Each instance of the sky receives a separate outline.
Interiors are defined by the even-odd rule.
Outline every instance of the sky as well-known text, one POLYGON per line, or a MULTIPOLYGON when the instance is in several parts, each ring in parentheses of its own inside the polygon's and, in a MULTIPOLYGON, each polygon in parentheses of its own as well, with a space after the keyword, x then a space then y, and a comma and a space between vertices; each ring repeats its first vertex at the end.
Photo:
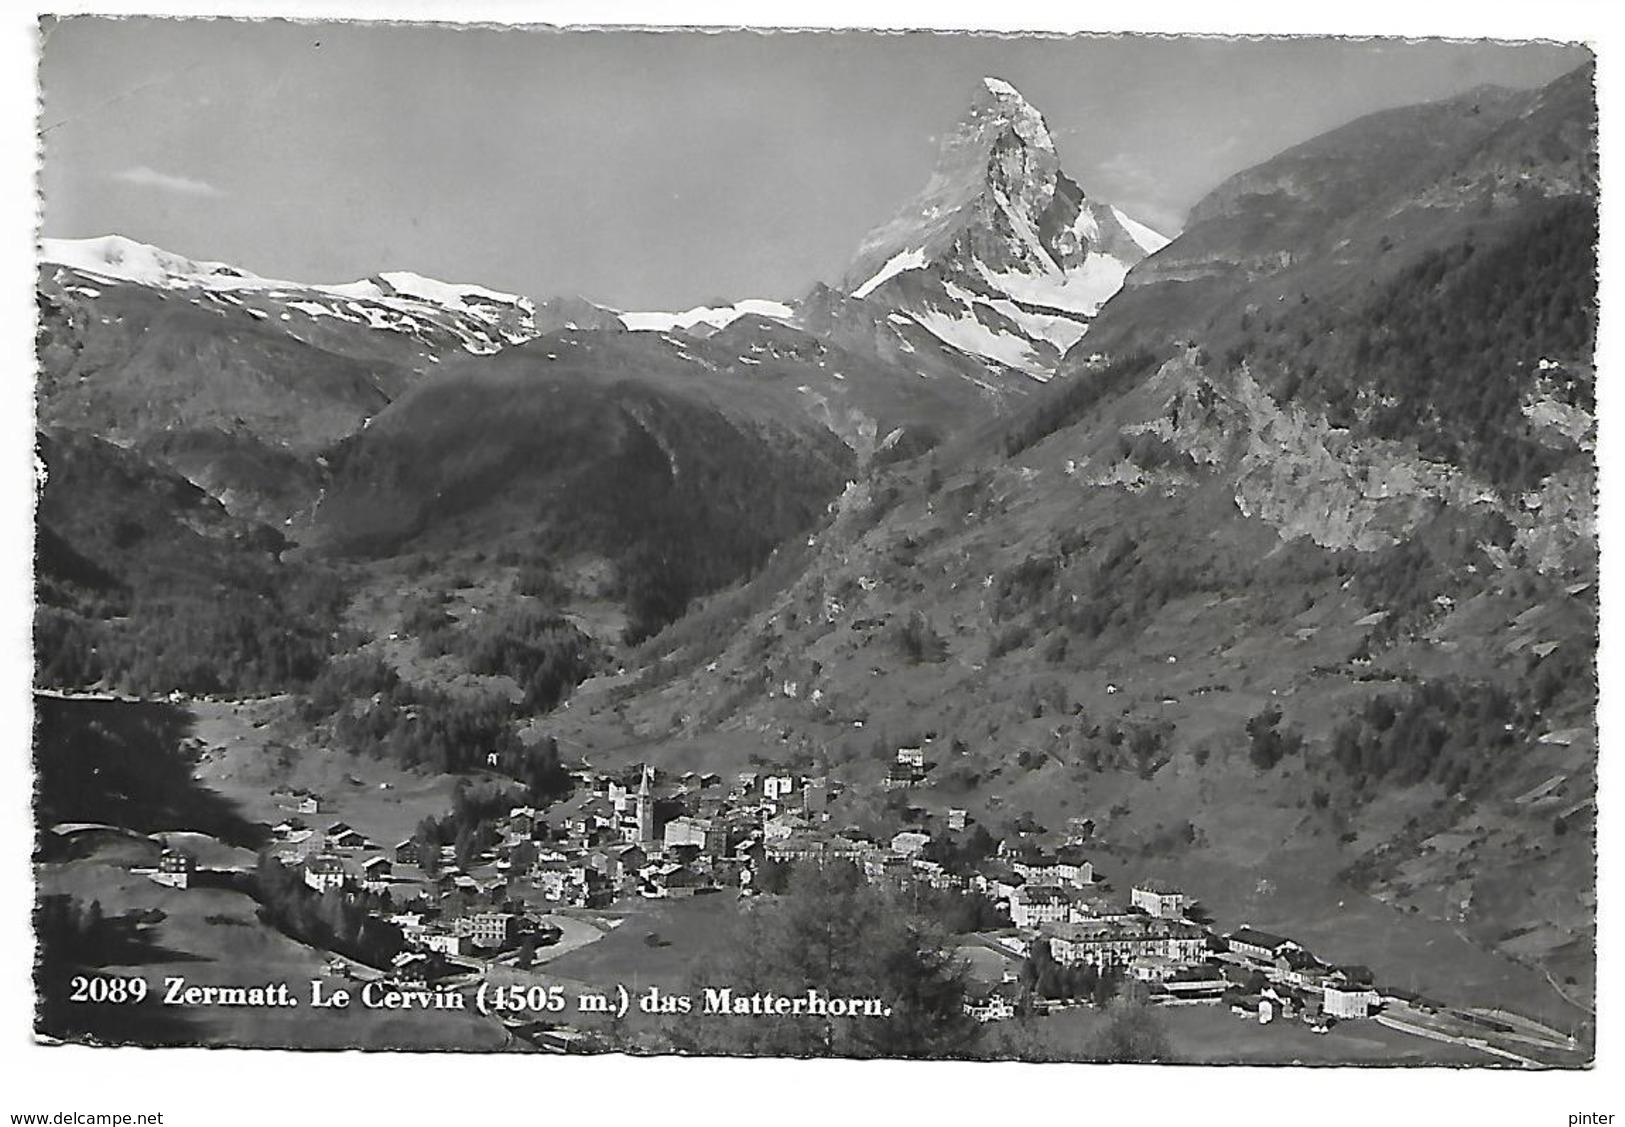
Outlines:
POLYGON ((574 31, 295 22, 76 17, 46 25, 41 51, 42 235, 67 238, 117 233, 195 258, 223 260, 273 278, 334 283, 397 268, 539 297, 572 292, 618 308, 676 308, 746 297, 790 299, 840 276, 867 230, 887 219, 926 184, 939 137, 955 125, 983 74, 1008 79, 1046 116, 1064 167, 1090 194, 1171 235, 1190 206, 1226 177, 1299 142, 1376 109, 1450 96, 1483 84, 1539 86, 1587 60, 1580 46, 1391 40, 1045 37, 939 34, 574 31))

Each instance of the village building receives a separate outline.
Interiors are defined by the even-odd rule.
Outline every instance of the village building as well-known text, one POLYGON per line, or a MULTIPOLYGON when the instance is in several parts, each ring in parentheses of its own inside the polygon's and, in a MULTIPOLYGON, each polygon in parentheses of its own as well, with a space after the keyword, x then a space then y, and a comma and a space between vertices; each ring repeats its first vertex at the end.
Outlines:
POLYGON ((1019 928, 1034 929, 1048 923, 1062 923, 1068 920, 1072 906, 1072 898, 1062 887, 1050 885, 1024 885, 1015 890, 1010 899, 1010 913, 1013 924, 1019 928))
POLYGON ((1271 964, 1285 951, 1291 949, 1301 949, 1300 945, 1289 939, 1245 926, 1225 937, 1229 952, 1260 963, 1271 964))
POLYGON ((1368 1017, 1379 1002, 1379 996, 1376 990, 1367 985, 1326 983, 1322 997, 1322 1011, 1326 1016, 1341 1019, 1362 1019, 1368 1017))
POLYGON ((1027 845, 1010 852, 1006 859, 1011 868, 1032 884, 1077 887, 1086 887, 1093 884, 1094 874, 1092 863, 1076 848, 1052 853, 1027 845))
POLYGON ((473 913, 454 922, 454 932, 467 935, 474 947, 484 949, 501 949, 510 945, 517 937, 519 917, 512 912, 490 911, 473 913))
POLYGON ((766 858, 779 862, 810 862, 821 864, 839 860, 861 862, 865 856, 875 851, 873 846, 840 836, 824 837, 808 832, 802 832, 764 843, 764 851, 766 858))
POLYGON ((809 828, 804 818, 793 812, 785 812, 769 818, 763 823, 763 839, 769 842, 785 839, 798 832, 804 832, 809 828))
POLYGON ((336 857, 325 855, 316 855, 307 859, 304 866, 303 877, 305 883, 318 892, 342 889, 348 877, 342 860, 336 857))
POLYGON ((369 891, 380 892, 387 890, 391 882, 392 870, 392 863, 388 858, 381 856, 374 856, 362 863, 363 886, 369 891))
POLYGON ((1130 901, 1132 906, 1153 917, 1165 919, 1181 919, 1188 900, 1181 891, 1167 882, 1151 879, 1136 883, 1131 891, 1130 901))
POLYGON ((467 954, 472 948, 472 939, 468 934, 429 933, 422 936, 422 944, 427 950, 450 956, 461 956, 467 954))
POLYGON ((913 765, 898 762, 892 764, 883 782, 884 788, 888 790, 904 789, 913 786, 919 779, 920 769, 913 765))
POLYGON ((539 813, 533 808, 528 806, 520 806, 510 809, 507 819, 507 827, 509 832, 521 838, 531 838, 539 813))
POLYGON ((966 1013, 980 1023, 986 1023, 1014 1018, 1016 1011, 1015 1000, 1007 984, 1001 983, 996 985, 973 987, 967 990, 963 1005, 966 1013))
POLYGON ((720 852, 721 839, 726 835, 721 834, 710 820, 683 815, 666 822, 663 832, 663 839, 666 849, 673 849, 680 846, 693 846, 702 852, 720 852))
POLYGON ((880 886, 899 890, 908 888, 914 880, 914 872, 910 859, 893 853, 877 852, 866 857, 863 864, 866 879, 880 886))
POLYGON ((192 882, 197 870, 197 862, 195 856, 184 850, 169 848, 161 853, 157 869, 151 874, 151 879, 158 883, 179 889, 187 889, 192 882))
POLYGON ((636 877, 638 873, 648 862, 648 854, 641 846, 634 844, 625 846, 612 852, 614 866, 609 876, 618 884, 622 884, 636 877))
POLYGON ((278 849, 278 855, 284 861, 298 863, 323 851, 325 843, 321 835, 308 828, 294 830, 288 833, 278 849))
POLYGON ((1174 964, 1184 965, 1204 962, 1208 952, 1205 932, 1198 926, 1180 921, 1129 917, 1120 920, 1082 923, 1051 923, 1040 928, 1041 936, 1049 940, 1052 956, 1059 962, 1067 964, 1085 963, 1097 966, 1127 966, 1138 959, 1160 957, 1174 964))
POLYGON ((905 830, 897 833, 890 839, 890 849, 895 853, 905 857, 912 857, 920 853, 931 841, 931 834, 920 831, 905 830))
POLYGON ((1274 972, 1279 981, 1295 986, 1318 985, 1322 977, 1323 965, 1310 953, 1294 946, 1284 948, 1273 962, 1274 972))

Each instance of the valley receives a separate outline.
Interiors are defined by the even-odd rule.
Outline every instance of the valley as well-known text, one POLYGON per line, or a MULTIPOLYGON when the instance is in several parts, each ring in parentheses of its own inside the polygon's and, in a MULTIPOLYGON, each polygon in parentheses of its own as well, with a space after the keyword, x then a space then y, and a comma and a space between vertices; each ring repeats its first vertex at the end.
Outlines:
MULTIPOLYGON (((1579 1067, 1591 1059, 1596 985, 1595 107, 1588 67, 1537 90, 1486 90, 1360 118, 1221 183, 1171 239, 1078 187, 1039 112, 1001 78, 978 83, 923 192, 865 238, 839 286, 665 314, 521 297, 401 272, 335 286, 284 282, 113 237, 48 242, 41 270, 35 707, 39 894, 60 912, 65 966, 181 973, 201 984, 366 980, 463 993, 483 985, 694 992, 812 896, 921 919, 954 952, 946 1055, 1104 1060, 1117 1015, 1150 1013, 1173 1060, 1579 1067)), ((360 1010, 314 1039, 297 1011, 77 1011, 51 995, 41 1035, 114 1042, 589 1051, 786 1052, 808 1028, 789 1021, 765 1040, 658 1019, 360 1010)), ((897 1041, 825 1040, 840 1055, 931 1055, 905 1023, 897 1041)))

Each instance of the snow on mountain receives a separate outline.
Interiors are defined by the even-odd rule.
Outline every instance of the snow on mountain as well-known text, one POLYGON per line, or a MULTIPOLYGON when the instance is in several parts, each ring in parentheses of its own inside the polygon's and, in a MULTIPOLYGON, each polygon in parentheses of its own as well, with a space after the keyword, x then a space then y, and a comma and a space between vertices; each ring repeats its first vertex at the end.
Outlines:
POLYGON ((65 267, 84 277, 174 291, 193 292, 203 303, 225 302, 242 307, 259 320, 275 313, 285 321, 289 310, 311 319, 326 317, 375 329, 407 334, 429 345, 441 343, 438 338, 448 334, 454 344, 471 353, 488 354, 539 336, 536 306, 530 299, 464 283, 448 283, 411 272, 394 271, 348 283, 314 284, 267 278, 223 262, 199 261, 118 235, 106 235, 91 239, 41 239, 41 259, 47 265, 65 267))
POLYGON ((1121 210, 1114 206, 1110 208, 1113 215, 1130 235, 1149 255, 1157 252, 1167 245, 1171 239, 1125 215, 1121 210))
POLYGON ((1097 310, 1120 289, 1128 269, 1169 240, 1111 206, 1092 201, 1061 168, 1054 141, 1041 114, 1009 83, 989 76, 980 82, 966 116, 944 139, 931 177, 922 193, 864 240, 840 288, 849 296, 877 303, 914 319, 944 341, 1046 380, 1063 353, 1083 336, 1097 310))
POLYGON ((281 285, 225 263, 197 261, 116 234, 86 239, 65 239, 47 238, 41 240, 41 257, 44 262, 66 266, 109 279, 169 288, 184 284, 213 289, 237 289, 281 285))
POLYGON ((852 297, 863 298, 891 277, 906 270, 919 269, 928 265, 925 253, 922 249, 900 251, 887 261, 874 275, 851 293, 852 297))
POLYGON ((781 302, 764 299, 745 299, 727 306, 701 306, 677 313, 653 311, 635 311, 618 313, 619 318, 628 330, 666 332, 676 329, 690 331, 703 324, 713 331, 723 329, 739 318, 748 315, 755 315, 788 322, 795 314, 791 307, 781 302))

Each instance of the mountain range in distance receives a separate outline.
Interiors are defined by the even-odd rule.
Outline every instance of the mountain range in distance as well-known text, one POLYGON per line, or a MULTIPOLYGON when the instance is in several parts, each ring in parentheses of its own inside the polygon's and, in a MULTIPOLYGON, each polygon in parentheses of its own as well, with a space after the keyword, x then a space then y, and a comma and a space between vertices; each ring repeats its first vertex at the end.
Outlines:
MULTIPOLYGON (((1589 997, 1595 979, 1595 103, 1589 66, 1536 91, 1485 90, 1363 117, 1229 178, 1200 202, 1171 241, 1077 186, 1039 113, 1003 80, 982 80, 922 192, 863 240, 842 280, 786 302, 751 299, 675 313, 613 311, 575 298, 536 300, 398 271, 331 287, 271 280, 115 237, 46 242, 41 273, 39 420, 48 475, 40 509, 39 665, 43 683, 140 691, 291 692, 364 659, 441 690, 517 700, 538 666, 498 646, 466 661, 455 639, 538 607, 566 616, 591 643, 593 676, 567 686, 568 708, 519 707, 513 725, 570 741, 607 765, 646 757, 679 769, 740 770, 765 749, 821 768, 874 798, 841 811, 855 825, 884 822, 885 745, 932 738, 947 757, 913 804, 968 809, 979 821, 1054 826, 1087 811, 1105 849, 1213 892, 1219 914, 1288 927, 1252 874, 1311 873, 1395 910, 1394 952, 1427 946, 1427 922, 1457 929, 1490 956, 1560 985, 1542 1005, 1589 997), (227 669, 254 634, 253 681, 201 684, 200 668, 227 669)), ((310 739, 343 742, 325 718, 310 739)), ((1339 952, 1332 924, 1315 949, 1339 952)))

